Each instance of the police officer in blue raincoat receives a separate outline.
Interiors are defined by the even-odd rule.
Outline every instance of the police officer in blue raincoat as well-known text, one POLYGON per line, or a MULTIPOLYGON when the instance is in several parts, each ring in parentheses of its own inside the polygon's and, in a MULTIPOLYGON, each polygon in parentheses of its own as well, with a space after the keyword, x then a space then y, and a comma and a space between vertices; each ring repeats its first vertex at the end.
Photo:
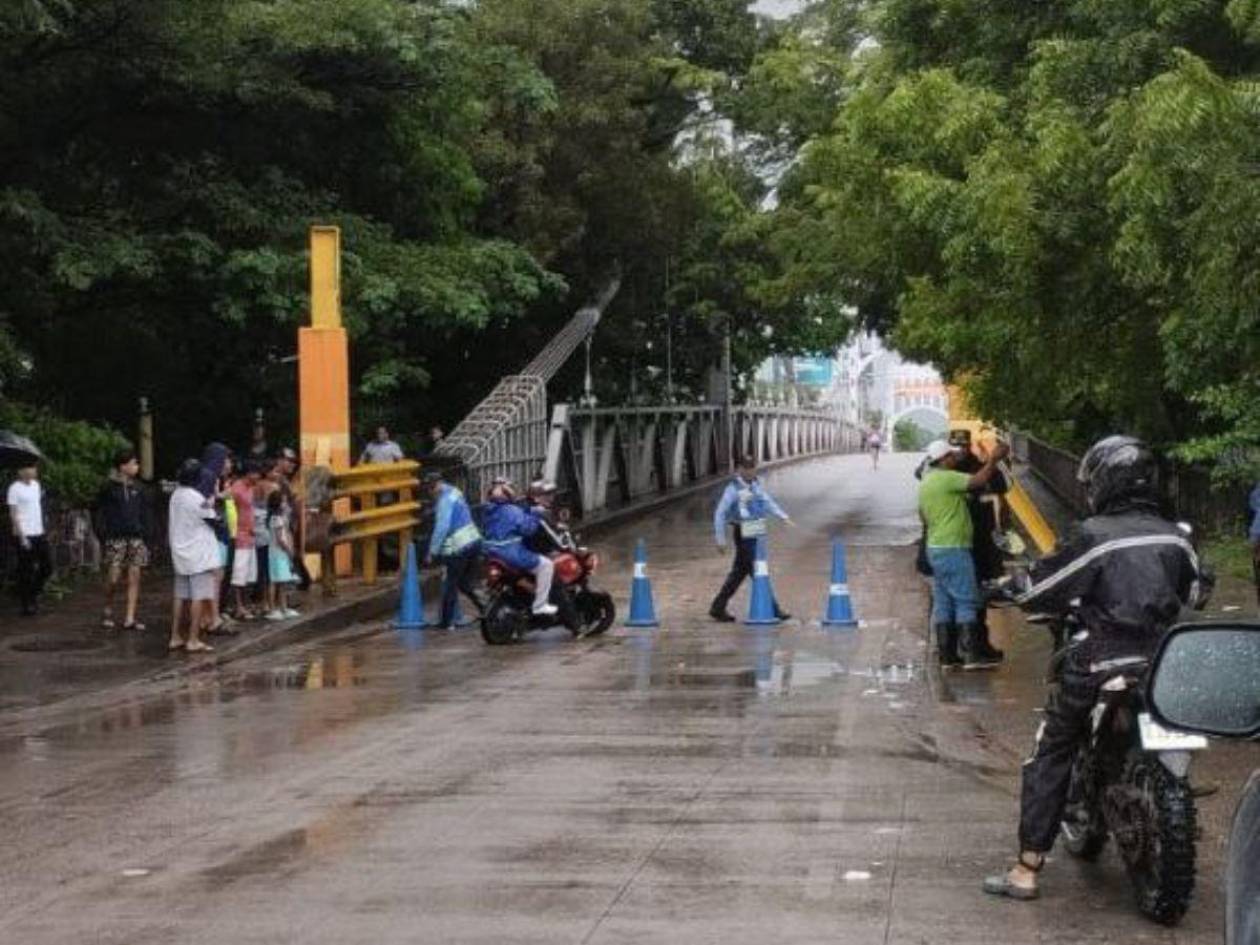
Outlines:
POLYGON ((557 614, 557 608, 549 600, 554 570, 552 560, 525 547, 524 541, 540 530, 544 510, 538 507, 526 509, 516 502, 515 492, 510 482, 500 479, 493 485, 483 519, 485 553, 514 569, 531 572, 535 576, 536 592, 531 611, 536 615, 551 616, 557 614))
MULTIPOLYGON (((736 619, 728 611, 729 602, 744 580, 753 574, 755 564, 757 540, 767 534, 767 518, 771 515, 791 524, 790 517, 765 490, 757 476, 755 459, 745 456, 740 462, 737 475, 725 488, 715 510, 714 519, 715 536, 718 547, 725 549, 727 527, 733 530, 735 554, 731 570, 710 607, 710 617, 719 622, 732 622, 736 619)), ((775 599, 774 608, 776 617, 781 620, 789 619, 790 615, 783 611, 775 599)))
POLYGON ((426 472, 424 483, 434 501, 434 526, 428 547, 427 562, 437 561, 443 564, 446 572, 443 584, 440 621, 440 627, 454 630, 458 597, 461 591, 480 613, 484 611, 484 605, 473 584, 475 566, 481 552, 482 536, 473 519, 471 510, 462 492, 446 481, 441 471, 426 472))

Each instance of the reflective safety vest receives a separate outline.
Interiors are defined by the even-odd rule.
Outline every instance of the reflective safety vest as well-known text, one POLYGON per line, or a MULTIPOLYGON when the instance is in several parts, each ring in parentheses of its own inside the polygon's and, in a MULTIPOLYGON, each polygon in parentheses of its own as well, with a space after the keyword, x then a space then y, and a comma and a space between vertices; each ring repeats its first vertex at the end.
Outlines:
POLYGON ((451 557, 461 554, 481 540, 481 534, 473 520, 471 512, 463 495, 456 487, 448 485, 443 488, 438 500, 434 541, 435 548, 430 550, 440 557, 451 557), (441 534, 442 527, 446 529, 445 534, 441 534))

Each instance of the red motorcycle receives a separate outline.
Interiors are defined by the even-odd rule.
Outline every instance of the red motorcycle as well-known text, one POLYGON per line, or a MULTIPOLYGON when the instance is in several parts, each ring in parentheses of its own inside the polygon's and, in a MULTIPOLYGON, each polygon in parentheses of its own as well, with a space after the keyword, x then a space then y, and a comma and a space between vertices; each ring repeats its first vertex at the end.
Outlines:
POLYGON ((504 645, 520 640, 528 633, 563 625, 576 637, 597 635, 605 632, 615 620, 616 610, 611 594, 592 588, 590 582, 600 562, 596 553, 578 545, 568 528, 554 528, 544 520, 542 530, 555 550, 548 554, 555 568, 550 600, 558 609, 555 615, 536 615, 531 613, 536 581, 530 572, 517 570, 492 555, 488 558, 486 573, 489 602, 481 622, 483 640, 492 645, 504 645))

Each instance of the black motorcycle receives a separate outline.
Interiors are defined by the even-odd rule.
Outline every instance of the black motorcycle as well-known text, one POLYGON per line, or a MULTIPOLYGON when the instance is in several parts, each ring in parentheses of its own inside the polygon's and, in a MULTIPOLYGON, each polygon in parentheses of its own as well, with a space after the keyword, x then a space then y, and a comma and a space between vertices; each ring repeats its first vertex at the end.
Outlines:
POLYGON ((1074 856, 1090 862, 1098 858, 1110 838, 1114 838, 1132 884, 1140 912, 1168 926, 1179 921, 1187 911, 1195 885, 1196 863, 1197 813, 1188 775, 1193 752, 1207 748, 1206 738, 1165 729, 1153 720, 1146 706, 1145 677, 1150 664, 1143 658, 1123 658, 1099 666, 1099 671, 1115 672, 1100 688, 1089 739, 1074 761, 1061 828, 1065 847, 1074 856))

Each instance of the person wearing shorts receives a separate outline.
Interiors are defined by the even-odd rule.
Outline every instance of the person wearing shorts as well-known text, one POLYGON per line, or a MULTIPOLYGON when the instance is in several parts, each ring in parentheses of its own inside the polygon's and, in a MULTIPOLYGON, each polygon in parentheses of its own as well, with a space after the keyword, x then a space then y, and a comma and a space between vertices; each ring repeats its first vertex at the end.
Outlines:
POLYGON ((173 615, 169 648, 173 651, 183 649, 190 653, 209 652, 213 649, 200 638, 203 619, 212 609, 218 595, 220 551, 216 534, 212 523, 216 518, 212 499, 207 499, 196 487, 201 471, 201 462, 190 458, 180 468, 177 478, 178 485, 170 500, 168 531, 172 564, 175 573, 173 615), (185 617, 187 629, 184 633, 185 617))
POLYGON ((116 588, 125 575, 126 581, 126 599, 122 629, 127 630, 144 630, 145 626, 136 619, 142 572, 149 565, 150 555, 147 540, 151 530, 148 500, 136 480, 139 470, 139 463, 135 450, 125 449, 115 455, 109 479, 98 494, 93 507, 93 523, 98 538, 102 544, 105 573, 105 598, 102 625, 108 630, 116 627, 113 608, 116 588))
POLYGON ((258 557, 255 551, 255 491, 260 478, 260 472, 257 462, 250 460, 244 465, 241 476, 237 477, 232 484, 230 492, 235 511, 236 524, 231 579, 235 608, 231 616, 238 620, 252 620, 255 616, 246 605, 246 590, 258 583, 258 557))

